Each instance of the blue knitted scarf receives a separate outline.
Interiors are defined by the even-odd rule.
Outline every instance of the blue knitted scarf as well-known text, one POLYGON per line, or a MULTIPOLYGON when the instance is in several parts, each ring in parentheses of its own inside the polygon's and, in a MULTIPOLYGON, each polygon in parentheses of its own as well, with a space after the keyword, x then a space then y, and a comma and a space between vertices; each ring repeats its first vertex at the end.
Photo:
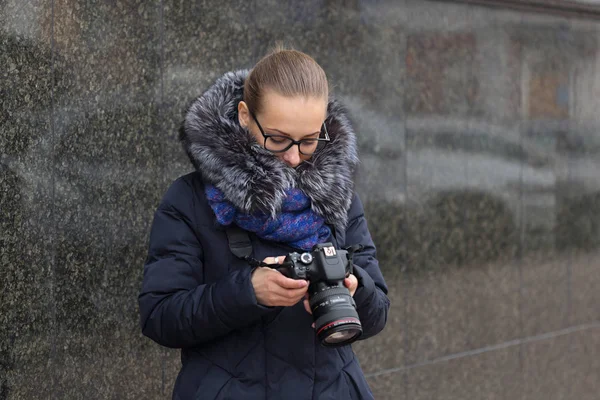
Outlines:
POLYGON ((205 191, 208 201, 216 216, 218 223, 224 226, 228 226, 234 223, 243 229, 257 234, 260 238, 287 244, 295 248, 307 251, 311 250, 315 244, 321 243, 328 239, 331 233, 323 218, 312 210, 310 200, 301 190, 293 188, 286 191, 286 196, 282 205, 281 212, 274 218, 259 212, 248 214, 240 213, 230 202, 226 200, 222 192, 214 186, 206 185, 205 191))

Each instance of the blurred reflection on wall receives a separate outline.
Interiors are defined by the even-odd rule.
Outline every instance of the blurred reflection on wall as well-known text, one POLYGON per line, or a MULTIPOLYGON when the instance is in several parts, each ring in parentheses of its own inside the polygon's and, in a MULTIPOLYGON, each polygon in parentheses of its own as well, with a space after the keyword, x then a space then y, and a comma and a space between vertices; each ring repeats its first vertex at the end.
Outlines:
POLYGON ((363 161, 360 184, 370 196, 369 214, 382 223, 371 222, 385 257, 401 261, 404 269, 427 269, 450 265, 476 264, 480 261, 514 257, 518 253, 558 251, 574 247, 592 249, 600 245, 600 142, 598 108, 597 40, 595 35, 569 27, 534 27, 511 24, 485 26, 474 21, 455 31, 417 30, 406 33, 404 119, 389 119, 365 103, 355 107, 361 128, 372 132, 362 145, 363 161), (399 226, 390 231, 390 220, 396 220, 399 226), (394 211, 382 204, 382 200, 394 206, 394 211))

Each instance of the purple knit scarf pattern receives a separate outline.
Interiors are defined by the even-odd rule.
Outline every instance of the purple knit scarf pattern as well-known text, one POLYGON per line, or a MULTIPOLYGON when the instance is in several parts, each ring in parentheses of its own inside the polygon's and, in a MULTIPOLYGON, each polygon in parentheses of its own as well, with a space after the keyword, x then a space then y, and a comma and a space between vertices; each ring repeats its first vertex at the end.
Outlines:
POLYGON ((292 247, 306 251, 312 250, 313 246, 328 239, 331 232, 329 227, 324 222, 324 218, 312 211, 310 199, 300 190, 296 188, 288 189, 282 205, 281 212, 274 218, 262 213, 245 214, 238 211, 230 202, 226 200, 222 192, 214 186, 206 185, 205 191, 208 201, 216 216, 218 223, 224 226, 228 226, 234 223, 243 229, 254 233, 263 239, 287 244, 292 247))

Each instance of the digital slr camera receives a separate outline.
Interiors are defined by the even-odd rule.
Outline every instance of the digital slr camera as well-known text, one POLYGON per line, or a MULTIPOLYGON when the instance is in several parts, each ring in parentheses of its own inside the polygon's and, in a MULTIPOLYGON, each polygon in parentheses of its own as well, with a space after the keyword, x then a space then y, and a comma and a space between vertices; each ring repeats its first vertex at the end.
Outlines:
POLYGON ((363 247, 359 244, 343 250, 336 249, 331 242, 314 245, 312 252, 299 253, 295 252, 287 255, 282 265, 270 265, 270 267, 278 270, 287 277, 298 280, 303 279, 309 282, 308 295, 318 339, 324 346, 333 347, 347 345, 358 339, 362 333, 362 326, 356 310, 356 305, 349 291, 344 285, 344 280, 353 270, 352 255, 363 247))

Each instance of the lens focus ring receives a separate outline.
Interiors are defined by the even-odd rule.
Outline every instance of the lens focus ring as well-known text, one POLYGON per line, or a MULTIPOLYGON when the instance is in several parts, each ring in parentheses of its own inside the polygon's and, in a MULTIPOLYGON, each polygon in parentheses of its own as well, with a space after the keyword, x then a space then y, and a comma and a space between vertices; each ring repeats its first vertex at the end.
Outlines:
POLYGON ((344 287, 333 287, 335 288, 328 289, 321 291, 310 297, 310 304, 311 308, 317 305, 326 298, 337 295, 344 295, 348 297, 352 297, 351 296, 348 289, 344 287))

